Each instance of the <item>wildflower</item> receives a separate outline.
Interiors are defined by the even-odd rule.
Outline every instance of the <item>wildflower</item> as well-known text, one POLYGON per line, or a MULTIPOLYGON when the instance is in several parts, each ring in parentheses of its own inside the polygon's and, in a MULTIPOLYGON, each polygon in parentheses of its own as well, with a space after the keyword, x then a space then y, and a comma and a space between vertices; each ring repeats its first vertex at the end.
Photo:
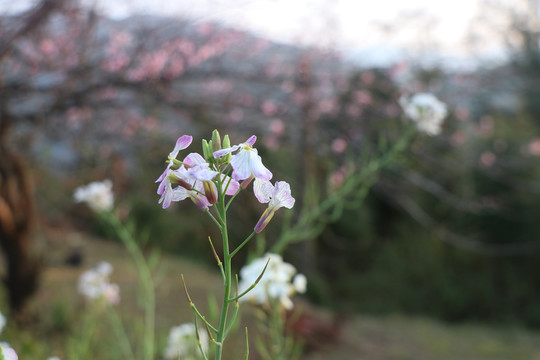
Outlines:
POLYGON ((259 179, 255 179, 254 186, 254 192, 259 202, 269 204, 267 208, 257 223, 254 228, 257 233, 261 232, 266 226, 272 218, 274 214, 279 208, 284 207, 290 209, 294 206, 295 200, 291 195, 290 185, 287 182, 281 181, 276 182, 274 187, 269 181, 259 179))
POLYGON ((78 291, 83 295, 91 299, 98 299, 102 298, 111 304, 117 304, 120 300, 119 289, 118 285, 109 282, 109 277, 112 272, 113 268, 111 264, 103 261, 99 263, 93 268, 85 272, 80 276, 78 284, 78 291))
POLYGON ((231 147, 216 151, 212 154, 216 159, 236 151, 239 150, 236 154, 232 155, 230 163, 233 169, 233 179, 238 181, 247 179, 253 176, 260 179, 269 180, 273 177, 272 173, 263 165, 262 160, 257 151, 253 146, 256 140, 256 136, 254 134, 245 142, 231 147))
POLYGON ((112 191, 112 182, 109 180, 105 180, 101 182, 93 182, 85 186, 78 187, 74 193, 74 198, 76 202, 85 202, 94 211, 99 212, 112 210, 114 203, 114 197, 112 191))
MULTIPOLYGON (((163 208, 169 207, 172 201, 180 201, 189 198, 203 211, 217 201, 217 188, 214 182, 215 178, 219 173, 211 169, 209 165, 200 154, 195 153, 191 153, 183 160, 183 164, 178 170, 171 170, 168 176, 168 182, 165 187, 159 203, 163 203, 163 208)), ((227 195, 234 195, 238 190, 240 186, 238 182, 225 175, 221 174, 219 179, 223 187, 222 190, 227 195)))
MULTIPOLYGON (((175 359, 192 360, 199 359, 199 350, 196 332, 196 326, 192 323, 186 323, 175 327, 172 327, 169 333, 167 345, 163 355, 165 359, 175 359)), ((199 331, 199 339, 202 349, 206 352, 209 346, 209 341, 207 333, 203 331, 199 331)))
POLYGON ((419 93, 414 95, 409 99, 403 96, 400 98, 399 102, 405 113, 405 114, 415 122, 419 130, 429 135, 438 135, 441 131, 442 123, 447 114, 447 110, 446 105, 437 99, 433 94, 427 93, 419 93))
POLYGON ((172 152, 169 153, 168 159, 168 165, 164 171, 161 176, 155 181, 161 183, 158 187, 157 193, 162 196, 159 203, 163 202, 163 208, 166 208, 170 206, 170 197, 172 190, 169 178, 170 173, 178 167, 177 163, 175 161, 178 154, 180 150, 184 150, 186 148, 191 144, 192 140, 192 136, 186 135, 179 137, 172 152), (168 193, 164 196, 162 195, 166 192, 168 193))
POLYGON ((262 272, 268 261, 268 265, 262 277, 257 285, 240 300, 245 301, 252 301, 259 304, 267 303, 272 298, 279 299, 281 305, 287 309, 291 309, 293 304, 290 298, 296 293, 305 293, 307 280, 303 274, 297 274, 296 268, 292 265, 283 261, 282 256, 275 254, 268 253, 261 258, 256 259, 249 264, 243 267, 240 271, 241 279, 239 285, 239 292, 242 292, 249 288, 258 278, 262 272))
POLYGON ((18 356, 15 351, 8 343, 4 342, 0 342, 0 349, 2 357, 5 360, 18 360, 18 356))
POLYGON ((204 159, 201 155, 196 153, 192 153, 185 158, 184 162, 191 167, 186 171, 188 175, 192 176, 193 178, 202 182, 204 194, 210 204, 216 204, 218 196, 216 185, 211 181, 220 173, 210 169, 210 166, 204 159))

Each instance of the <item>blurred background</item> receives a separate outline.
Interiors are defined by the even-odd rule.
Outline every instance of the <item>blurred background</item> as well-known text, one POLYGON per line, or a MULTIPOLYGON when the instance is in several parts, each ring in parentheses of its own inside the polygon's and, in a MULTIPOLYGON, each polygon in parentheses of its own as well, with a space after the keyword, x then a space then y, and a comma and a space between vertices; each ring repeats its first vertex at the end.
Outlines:
MULTIPOLYGON (((350 175, 378 157, 382 141, 397 141, 404 119, 397 99, 418 92, 431 92, 448 105, 449 114, 438 137, 416 136, 404 155, 369 178, 370 187, 340 203, 313 231, 300 236, 282 254, 308 277, 308 292, 301 298, 309 306, 313 328, 320 331, 322 338, 304 338, 311 352, 305 358, 378 359, 477 359, 540 358, 537 330, 540 325, 540 162, 540 43, 539 0, 463 0, 450 2, 381 0, 374 2, 346 0, 257 0, 153 1, 1 0, 0 5, 0 237, 3 253, 4 289, 0 309, 18 321, 5 335, 30 353, 62 348, 62 335, 69 332, 77 313, 75 282, 81 271, 107 255, 129 282, 129 269, 122 270, 123 254, 113 238, 95 222, 89 210, 73 201, 73 189, 91 181, 112 179, 119 213, 134 220, 148 248, 160 249, 177 267, 164 287, 181 295, 178 273, 201 269, 193 278, 219 275, 206 241, 208 234, 219 237, 197 208, 183 202, 164 212, 157 203, 155 179, 162 173, 165 159, 179 135, 194 135, 193 151, 200 151, 200 138, 209 138, 213 128, 230 135, 234 145, 256 134, 259 153, 276 180, 288 181, 298 202, 290 219, 294 224, 300 208, 322 201, 350 175)), ((245 207, 232 209, 232 237, 243 240, 246 224, 255 224, 261 212, 260 203, 245 198, 245 207)), ((264 237, 268 245, 277 239, 284 215, 278 214, 264 237)), ((182 297, 169 300, 171 309, 186 308, 185 320, 189 310, 182 297)), ((165 331, 177 321, 168 313, 159 325, 165 331)), ((256 241, 239 256, 245 261, 256 241)))

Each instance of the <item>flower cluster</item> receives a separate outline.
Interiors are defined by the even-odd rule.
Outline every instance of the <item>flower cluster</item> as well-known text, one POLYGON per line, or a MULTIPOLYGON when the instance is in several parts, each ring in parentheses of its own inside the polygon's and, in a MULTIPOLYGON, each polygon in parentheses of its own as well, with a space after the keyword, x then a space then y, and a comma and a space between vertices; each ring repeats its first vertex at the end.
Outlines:
POLYGON ((78 187, 74 193, 74 198, 76 202, 86 202, 90 208, 96 212, 107 211, 112 210, 114 203, 114 198, 112 190, 112 182, 109 180, 105 180, 101 182, 93 182, 85 186, 78 187))
POLYGON ((179 152, 189 147, 192 141, 192 137, 187 135, 181 136, 177 141, 173 151, 169 153, 168 164, 165 170, 156 181, 159 185, 157 192, 160 197, 159 202, 164 209, 169 207, 171 203, 189 198, 203 211, 207 209, 218 202, 219 198, 225 195, 233 196, 250 184, 254 178, 254 194, 261 203, 269 203, 268 207, 254 228, 257 233, 263 230, 273 216, 276 210, 282 207, 292 208, 295 200, 291 195, 290 185, 283 181, 279 181, 272 185, 270 181, 273 175, 263 164, 256 148, 253 147, 256 141, 256 135, 252 136, 242 143, 231 147, 228 135, 223 138, 223 147, 219 133, 215 130, 210 141, 203 140, 203 155, 196 153, 190 153, 181 160, 177 159, 179 152))
POLYGON ((99 263, 93 268, 84 272, 80 277, 78 283, 78 290, 81 294, 90 299, 103 299, 111 304, 115 304, 119 303, 120 299, 119 289, 118 285, 109 282, 109 277, 112 272, 113 268, 111 264, 103 261, 99 263))
POLYGON ((239 285, 239 292, 242 293, 255 283, 263 271, 267 263, 269 263, 262 277, 254 288, 240 300, 244 301, 253 301, 260 304, 267 303, 270 298, 278 298, 285 309, 291 309, 293 304, 290 298, 296 293, 304 293, 306 290, 307 281, 305 276, 297 272, 296 268, 292 265, 283 261, 282 256, 275 254, 268 253, 264 256, 256 259, 249 264, 243 267, 240 272, 241 279, 239 285))
POLYGON ((204 352, 208 352, 209 340, 207 333, 203 331, 199 331, 198 337, 197 337, 195 324, 190 323, 186 323, 172 328, 169 333, 167 345, 163 355, 165 359, 176 359, 191 360, 198 359, 199 351, 199 341, 204 352))
POLYGON ((440 133, 443 121, 447 115, 447 109, 445 104, 437 99, 433 94, 427 93, 418 93, 409 98, 402 96, 399 101, 399 102, 405 113, 405 114, 415 122, 419 130, 429 135, 436 135, 440 133))

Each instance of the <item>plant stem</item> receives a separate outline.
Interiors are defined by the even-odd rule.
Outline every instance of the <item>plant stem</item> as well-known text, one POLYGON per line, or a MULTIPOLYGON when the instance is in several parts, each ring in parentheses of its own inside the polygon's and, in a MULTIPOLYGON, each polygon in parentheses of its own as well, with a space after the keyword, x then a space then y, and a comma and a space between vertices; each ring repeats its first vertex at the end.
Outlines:
POLYGON ((229 246, 226 212, 224 198, 221 197, 219 205, 219 210, 221 213, 221 229, 223 245, 223 256, 224 282, 224 292, 219 325, 216 337, 217 345, 215 355, 215 360, 221 360, 223 344, 226 334, 228 310, 230 304, 228 300, 230 297, 232 280, 231 273, 231 261, 232 257, 230 253, 229 246))
POLYGON ((135 262, 143 289, 144 302, 145 320, 143 347, 143 359, 148 360, 152 360, 154 356, 155 315, 155 288, 151 273, 151 270, 141 250, 128 230, 112 213, 108 218, 111 224, 135 262))

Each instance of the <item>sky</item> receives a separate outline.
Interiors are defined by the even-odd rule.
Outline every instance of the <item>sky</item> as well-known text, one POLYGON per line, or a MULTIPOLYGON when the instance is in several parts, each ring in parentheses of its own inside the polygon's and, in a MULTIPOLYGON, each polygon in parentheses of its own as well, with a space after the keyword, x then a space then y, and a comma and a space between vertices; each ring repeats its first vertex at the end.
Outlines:
MULTIPOLYGON (((253 32, 276 41, 329 48, 343 52, 347 56, 361 60, 371 57, 376 62, 386 61, 405 56, 426 56, 435 52, 451 58, 470 58, 472 51, 467 41, 470 27, 480 10, 480 0, 275 0, 82 0, 89 4, 95 4, 100 11, 113 17, 121 18, 137 12, 142 13, 193 18, 196 21, 220 21, 234 27, 253 32)), ((482 45, 481 52, 493 52, 497 45, 488 41, 482 45)), ((10 4, 14 7, 12 0, 0 0, 0 5, 10 4)), ((27 0, 14 1, 21 6, 33 1, 27 0)))

